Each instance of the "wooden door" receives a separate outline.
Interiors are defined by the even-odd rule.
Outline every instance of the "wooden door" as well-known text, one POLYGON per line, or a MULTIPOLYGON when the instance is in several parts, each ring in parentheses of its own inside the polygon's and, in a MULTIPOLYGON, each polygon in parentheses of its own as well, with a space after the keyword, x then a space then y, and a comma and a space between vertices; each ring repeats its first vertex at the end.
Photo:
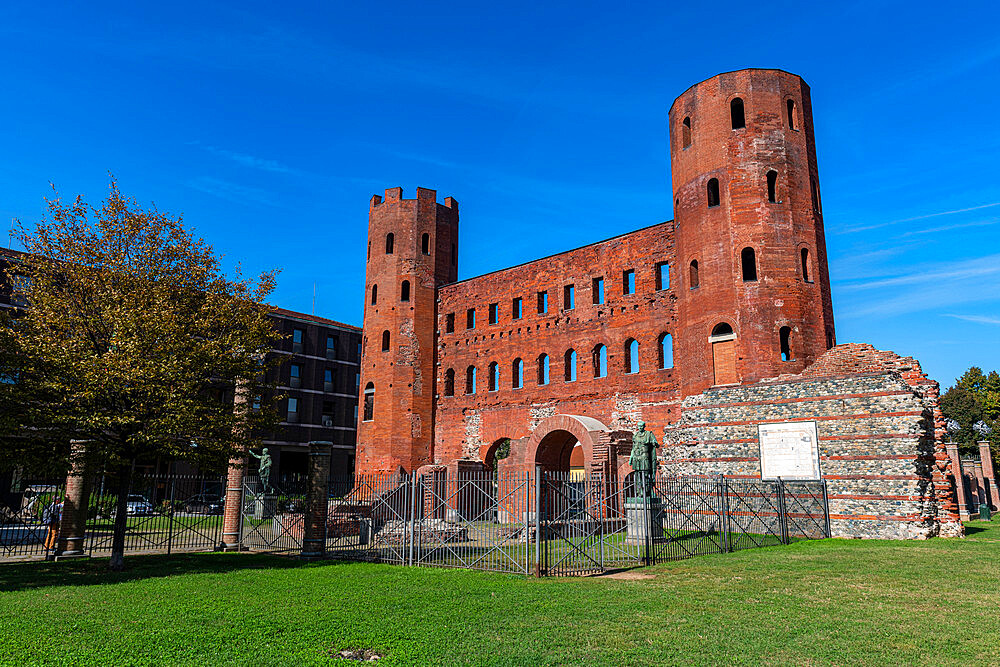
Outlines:
POLYGON ((735 340, 712 342, 714 373, 714 384, 718 385, 727 384, 734 384, 738 382, 736 369, 735 350, 735 340))

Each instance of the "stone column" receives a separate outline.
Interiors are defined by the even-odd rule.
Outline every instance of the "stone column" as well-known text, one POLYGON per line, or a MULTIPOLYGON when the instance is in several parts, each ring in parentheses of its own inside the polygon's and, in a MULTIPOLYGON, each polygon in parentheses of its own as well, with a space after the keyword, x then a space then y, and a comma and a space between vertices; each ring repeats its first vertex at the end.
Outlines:
POLYGON ((325 556, 326 534, 329 500, 329 481, 332 441, 311 441, 309 445, 309 483, 307 492, 306 511, 303 520, 303 537, 301 559, 312 560, 320 559, 325 556))
POLYGON ((978 505, 989 502, 988 495, 988 490, 984 478, 981 463, 977 462, 973 466, 973 474, 974 478, 973 483, 976 487, 975 492, 973 497, 975 501, 976 506, 973 510, 978 514, 979 509, 978 505))
POLYGON ((65 494, 61 521, 55 555, 56 559, 85 557, 84 545, 88 503, 88 496, 86 486, 86 441, 75 440, 70 442, 70 470, 66 479, 65 494))
POLYGON ((955 482, 955 486, 959 515, 961 521, 968 521, 970 517, 969 514, 965 483, 957 443, 946 443, 946 447, 948 455, 951 461, 952 470, 955 482))
POLYGON ((984 478, 986 482, 988 502, 990 503, 994 511, 1000 510, 1000 488, 998 488, 996 476, 989 442, 978 442, 981 464, 984 478))
MULTIPOLYGON (((229 461, 223 514, 223 529, 222 540, 218 550, 227 551, 239 551, 241 547, 241 530, 243 495, 243 481, 247 463, 245 450, 232 457, 229 461)), ((249 405, 249 398, 245 383, 238 382, 235 389, 234 400, 234 413, 238 417, 237 429, 242 428, 243 422, 240 416, 244 415, 249 405)))

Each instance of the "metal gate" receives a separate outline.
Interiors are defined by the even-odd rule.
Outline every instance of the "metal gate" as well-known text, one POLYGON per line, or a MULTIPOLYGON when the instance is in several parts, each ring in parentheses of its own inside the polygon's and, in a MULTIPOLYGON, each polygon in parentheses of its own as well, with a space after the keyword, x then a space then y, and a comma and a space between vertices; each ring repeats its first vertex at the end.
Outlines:
POLYGON ((241 543, 244 548, 255 551, 282 552, 301 549, 304 527, 304 516, 307 486, 304 481, 285 481, 277 485, 263 484, 258 476, 244 476, 241 515, 241 543))

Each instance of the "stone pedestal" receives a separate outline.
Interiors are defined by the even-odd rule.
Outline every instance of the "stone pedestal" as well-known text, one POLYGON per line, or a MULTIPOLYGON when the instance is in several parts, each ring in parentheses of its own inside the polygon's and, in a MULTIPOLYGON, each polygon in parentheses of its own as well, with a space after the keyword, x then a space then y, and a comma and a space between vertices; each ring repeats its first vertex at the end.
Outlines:
POLYGON ((644 544, 647 538, 647 533, 651 543, 663 539, 663 521, 662 502, 656 497, 650 499, 648 506, 642 498, 629 498, 625 500, 626 528, 626 541, 633 544, 644 544), (649 515, 647 521, 647 510, 649 515))
POLYGON ((326 543, 327 521, 329 506, 329 477, 332 441, 311 441, 310 445, 309 464, 309 484, 307 494, 301 557, 307 560, 321 559, 325 556, 326 543))
POLYGON ((253 509, 252 516, 254 519, 261 520, 271 518, 275 515, 277 508, 277 496, 270 494, 258 494, 253 497, 253 509))
POLYGON ((67 476, 62 518, 55 555, 56 559, 80 558, 86 556, 84 545, 88 498, 86 487, 86 441, 71 441, 70 470, 67 476))

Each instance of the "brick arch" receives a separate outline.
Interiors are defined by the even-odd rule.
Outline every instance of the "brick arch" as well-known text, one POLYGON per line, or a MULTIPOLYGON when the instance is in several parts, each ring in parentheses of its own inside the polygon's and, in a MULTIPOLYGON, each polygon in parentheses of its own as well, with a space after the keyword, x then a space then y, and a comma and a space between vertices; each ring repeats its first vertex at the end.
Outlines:
POLYGON ((585 467, 589 469, 593 467, 597 458, 602 462, 607 459, 609 444, 611 440, 611 430, 600 421, 590 417, 558 414, 547 418, 539 423, 526 443, 524 455, 524 465, 529 468, 538 465, 554 470, 568 469, 570 451, 566 446, 573 439, 580 443, 584 453, 585 467))

